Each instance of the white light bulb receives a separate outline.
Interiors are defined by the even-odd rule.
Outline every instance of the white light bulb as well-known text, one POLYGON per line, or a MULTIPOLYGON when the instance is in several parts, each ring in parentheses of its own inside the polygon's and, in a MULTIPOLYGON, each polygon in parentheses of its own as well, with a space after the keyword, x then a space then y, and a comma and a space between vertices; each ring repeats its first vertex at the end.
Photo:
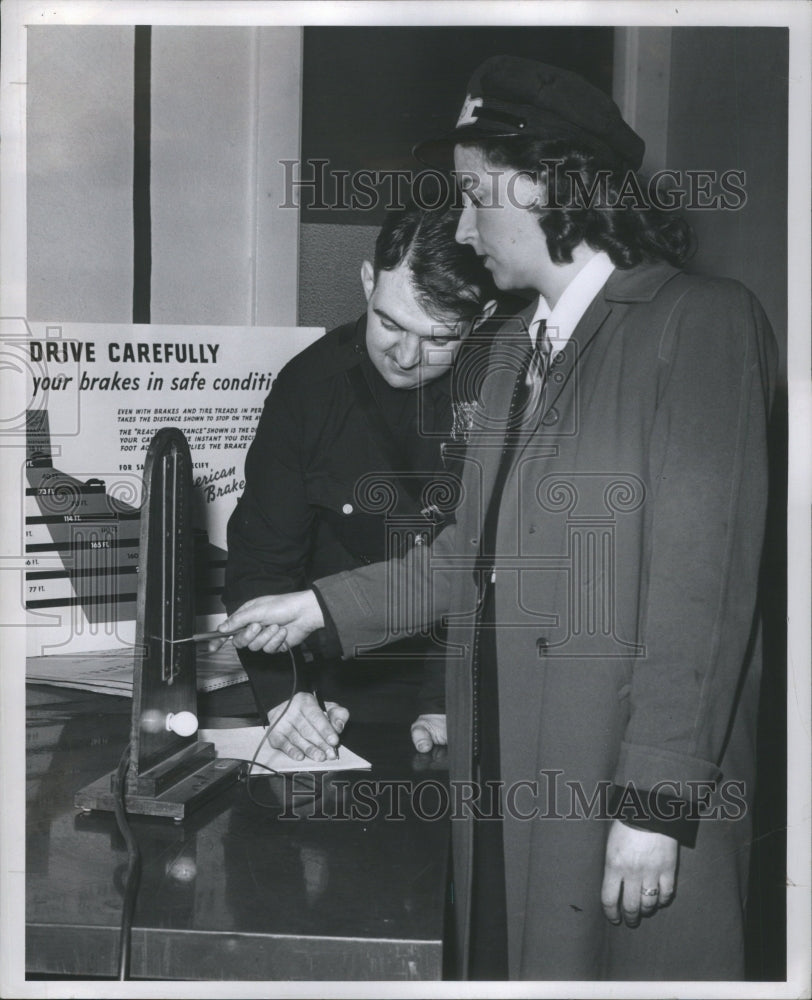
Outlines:
POLYGON ((196 732, 198 728, 198 720, 194 713, 187 711, 183 711, 178 713, 169 713, 166 718, 166 729, 182 737, 186 737, 190 736, 196 732))

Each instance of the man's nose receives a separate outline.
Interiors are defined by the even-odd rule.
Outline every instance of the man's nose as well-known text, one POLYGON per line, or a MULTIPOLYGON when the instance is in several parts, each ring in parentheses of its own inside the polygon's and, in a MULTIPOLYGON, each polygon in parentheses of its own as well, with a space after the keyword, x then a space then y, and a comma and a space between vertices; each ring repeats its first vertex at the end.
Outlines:
POLYGON ((396 348, 396 359, 399 366, 404 369, 410 369, 415 367, 419 363, 421 346, 420 339, 417 335, 409 333, 403 333, 400 338, 396 348))
POLYGON ((476 237, 476 229, 474 221, 474 213, 473 206, 469 204, 465 204, 461 211, 455 235, 455 239, 457 243, 474 245, 476 237))

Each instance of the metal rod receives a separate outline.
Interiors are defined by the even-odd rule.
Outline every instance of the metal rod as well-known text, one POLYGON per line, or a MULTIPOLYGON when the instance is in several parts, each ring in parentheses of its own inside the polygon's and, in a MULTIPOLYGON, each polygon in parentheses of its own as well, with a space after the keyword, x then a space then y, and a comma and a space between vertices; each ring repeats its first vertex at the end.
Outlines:
POLYGON ((230 638, 232 633, 224 633, 216 630, 197 633, 184 638, 171 640, 172 645, 191 642, 198 642, 216 639, 230 638))

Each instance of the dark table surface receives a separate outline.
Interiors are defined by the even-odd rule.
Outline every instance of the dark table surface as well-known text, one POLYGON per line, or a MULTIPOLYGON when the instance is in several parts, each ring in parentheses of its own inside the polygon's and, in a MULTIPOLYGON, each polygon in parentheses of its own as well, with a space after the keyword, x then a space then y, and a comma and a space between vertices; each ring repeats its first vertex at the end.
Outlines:
MULTIPOLYGON (((363 719, 345 730, 346 745, 372 762, 372 771, 328 774, 323 779, 266 777, 251 779, 252 802, 244 780, 178 824, 163 818, 133 817, 132 824, 143 856, 143 869, 133 925, 131 973, 133 978, 216 980, 384 980, 441 978, 449 826, 439 791, 448 781, 441 753, 419 756, 410 744, 408 721, 363 719), (423 818, 415 808, 414 789, 421 787, 423 818)), ((73 805, 74 791, 115 768, 129 733, 130 700, 46 686, 29 686, 27 718, 27 836, 26 967, 28 974, 114 976, 127 854, 112 813, 81 814, 73 805)), ((247 723, 251 713, 245 685, 200 697, 201 725, 223 724, 225 715, 247 723)))

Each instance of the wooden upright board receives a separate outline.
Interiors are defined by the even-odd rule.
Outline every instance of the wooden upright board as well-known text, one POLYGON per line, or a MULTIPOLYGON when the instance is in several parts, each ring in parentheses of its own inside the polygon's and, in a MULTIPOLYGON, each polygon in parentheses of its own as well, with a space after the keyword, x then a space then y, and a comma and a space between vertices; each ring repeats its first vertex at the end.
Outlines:
MULTIPOLYGON (((140 529, 135 662, 130 742, 130 766, 127 774, 125 804, 129 812, 183 819, 186 814, 238 778, 245 765, 241 761, 216 759, 213 744, 199 741, 196 734, 182 737, 166 727, 169 715, 184 712, 197 713, 195 643, 177 642, 195 633, 193 538, 191 504, 193 481, 192 464, 188 444, 182 430, 166 426, 155 434, 146 457, 140 529)), ((111 774, 76 793, 75 804, 83 809, 112 810, 115 790, 111 774)))

